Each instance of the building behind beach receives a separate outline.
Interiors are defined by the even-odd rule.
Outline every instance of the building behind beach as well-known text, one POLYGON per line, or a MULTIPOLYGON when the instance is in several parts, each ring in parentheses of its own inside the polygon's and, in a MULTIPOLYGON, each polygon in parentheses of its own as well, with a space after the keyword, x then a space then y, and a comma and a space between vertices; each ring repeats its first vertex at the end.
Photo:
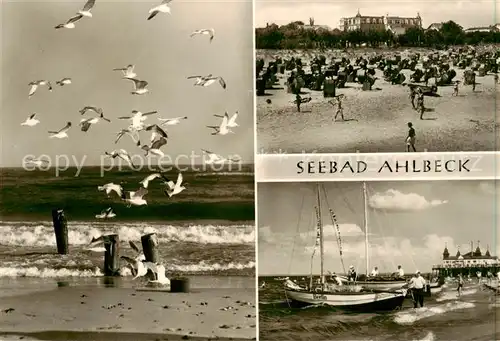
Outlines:
POLYGON ((389 16, 388 12, 385 16, 365 16, 360 14, 359 10, 355 17, 340 18, 339 29, 346 32, 359 30, 364 32, 371 31, 391 31, 396 34, 404 34, 408 28, 415 27, 422 28, 422 19, 418 12, 416 17, 409 17, 389 16))

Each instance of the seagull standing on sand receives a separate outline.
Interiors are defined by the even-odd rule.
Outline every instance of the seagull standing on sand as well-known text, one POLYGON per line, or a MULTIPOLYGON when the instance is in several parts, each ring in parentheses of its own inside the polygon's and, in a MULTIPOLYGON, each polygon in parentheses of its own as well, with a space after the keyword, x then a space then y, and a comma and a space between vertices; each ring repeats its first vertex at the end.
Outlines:
POLYGON ((143 198, 148 192, 148 190, 143 187, 141 187, 141 188, 134 192, 135 191, 129 191, 129 198, 126 197, 126 193, 124 191, 122 194, 122 200, 123 200, 128 203, 127 207, 131 207, 132 205, 137 206, 147 205, 147 201, 143 198))
POLYGON ((208 155, 209 159, 204 161, 207 164, 221 164, 227 161, 232 162, 238 162, 241 160, 237 159, 226 159, 219 155, 214 153, 207 150, 202 149, 203 152, 208 155))
POLYGON ((44 85, 46 85, 47 86, 49 91, 53 91, 51 90, 53 89, 51 84, 50 81, 42 80, 38 80, 29 83, 30 88, 28 96, 30 98, 34 95, 39 86, 44 85))
MULTIPOLYGON (((115 150, 110 153, 107 152, 107 150, 104 154, 114 159, 117 157, 124 160, 124 161, 128 162, 128 163, 131 167, 135 167, 130 156, 127 151, 123 149, 118 149, 120 150, 115 150)), ((122 195, 120 194, 119 194, 120 196, 122 195)))
POLYGON ((36 114, 37 113, 34 113, 22 123, 21 122, 21 126, 29 126, 31 127, 36 125, 40 123, 40 121, 39 120, 35 118, 36 114))
POLYGON ((116 217, 116 215, 111 207, 108 208, 104 210, 100 212, 102 213, 96 215, 95 217, 99 219, 103 219, 116 217))
MULTIPOLYGON (((228 119, 227 126, 229 128, 236 127, 240 126, 236 123, 236 120, 238 116, 238 111, 236 111, 236 113, 228 119)), ((227 115, 227 111, 226 113, 223 117, 223 115, 213 115, 216 117, 223 118, 227 115)))
POLYGON ((57 138, 61 139, 64 138, 68 138, 67 131, 71 128, 72 124, 71 122, 67 122, 67 124, 65 127, 58 131, 48 131, 49 134, 52 134, 48 137, 51 138, 57 138))
POLYGON ((87 119, 83 119, 80 121, 81 131, 86 132, 87 132, 90 127, 92 124, 96 124, 102 119, 108 122, 112 122, 109 119, 104 117, 102 112, 99 117, 92 117, 87 119))
POLYGON ((186 115, 185 117, 181 117, 169 118, 166 119, 162 118, 158 118, 159 121, 162 122, 161 125, 176 125, 180 123, 182 119, 183 120, 184 120, 188 118, 186 115))
POLYGON ((132 111, 132 116, 126 116, 118 117, 118 119, 128 119, 132 120, 132 122, 131 127, 135 129, 140 130, 144 129, 143 121, 147 119, 146 115, 147 116, 158 113, 156 112, 158 111, 153 111, 145 113, 135 110, 132 111))
POLYGON ((162 157, 166 155, 159 149, 163 146, 167 144, 167 139, 163 137, 160 137, 159 139, 153 142, 152 142, 150 146, 146 145, 143 145, 141 149, 145 151, 145 156, 147 156, 150 154, 162 157))
POLYGON ((149 182, 154 180, 158 178, 163 178, 165 182, 169 181, 165 176, 160 173, 153 173, 149 175, 140 182, 139 182, 144 188, 148 188, 149 182))
POLYGON ((150 280, 149 283, 158 283, 164 285, 170 285, 170 280, 166 277, 165 273, 166 269, 163 265, 156 264, 149 262, 145 262, 146 267, 152 271, 156 276, 156 280, 150 280))
POLYGON ((234 133, 233 131, 228 128, 228 122, 229 118, 227 113, 227 111, 223 117, 221 124, 218 126, 206 126, 209 128, 214 129, 214 132, 211 134, 214 135, 226 135, 229 133, 234 133))
POLYGON ((56 81, 56 85, 58 85, 62 87, 62 86, 67 85, 72 83, 72 82, 71 78, 64 78, 58 81, 56 81))
POLYGON ((88 0, 87 2, 82 9, 78 11, 76 15, 72 17, 64 24, 57 25, 55 28, 58 29, 63 28, 67 28, 71 29, 75 27, 74 23, 85 17, 91 18, 92 16, 91 10, 94 6, 95 4, 95 0, 88 0))
POLYGON ((173 197, 172 196, 180 193, 185 189, 187 189, 185 187, 181 185, 183 181, 183 177, 182 173, 179 173, 177 178, 177 182, 175 184, 173 181, 166 179, 166 184, 168 188, 164 191, 169 197, 173 197))
POLYGON ((123 193, 123 191, 122 186, 117 184, 112 183, 108 183, 102 186, 98 186, 98 190, 101 191, 105 191, 108 197, 110 197, 110 193, 113 191, 120 197, 122 197, 123 193))
POLYGON ((149 14, 150 14, 147 20, 151 20, 152 19, 159 13, 163 13, 170 14, 171 12, 171 10, 169 6, 167 5, 173 0, 163 0, 160 5, 157 6, 149 10, 149 14))
POLYGON ((212 84, 216 81, 218 80, 220 85, 224 89, 226 89, 226 83, 222 77, 218 76, 212 76, 212 74, 210 74, 206 76, 190 76, 186 78, 189 79, 196 79, 194 86, 202 86, 206 87, 212 84))
POLYGON ((31 164, 37 167, 41 167, 43 165, 49 164, 49 161, 44 159, 43 159, 30 158, 26 160, 25 163, 30 164, 31 164))
POLYGON ((210 36, 210 40, 208 41, 212 42, 213 39, 215 34, 215 30, 212 28, 210 29, 203 29, 197 30, 191 33, 190 37, 192 37, 199 34, 202 35, 208 35, 210 36))
POLYGON ((134 91, 130 92, 132 93, 130 94, 141 95, 145 94, 149 92, 149 89, 146 88, 148 84, 148 82, 146 81, 140 80, 133 78, 123 78, 134 82, 134 91))
POLYGON ((132 79, 136 77, 137 75, 134 71, 135 66, 133 64, 129 64, 127 67, 121 68, 116 68, 112 70, 115 71, 122 71, 123 75, 123 78, 128 79, 132 79))

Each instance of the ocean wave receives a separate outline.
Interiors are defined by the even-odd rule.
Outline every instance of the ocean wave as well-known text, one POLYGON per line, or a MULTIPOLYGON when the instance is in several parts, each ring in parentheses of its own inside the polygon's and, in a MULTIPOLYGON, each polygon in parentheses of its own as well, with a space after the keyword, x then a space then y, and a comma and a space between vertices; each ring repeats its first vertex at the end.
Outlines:
POLYGON ((467 309, 475 307, 474 303, 458 301, 455 301, 444 304, 436 306, 430 307, 425 307, 412 310, 408 311, 400 312, 396 313, 394 317, 394 322, 401 324, 411 324, 419 320, 452 311, 462 309, 467 309))
MULTIPOLYGON (((97 237, 103 234, 117 233, 122 241, 139 241, 142 235, 153 232, 157 234, 159 241, 178 241, 205 244, 247 244, 255 242, 255 229, 253 225, 231 225, 227 226, 215 225, 188 225, 184 226, 166 225, 138 224, 125 223, 121 225, 105 223, 81 223, 75 222, 68 224, 68 237, 70 245, 87 245, 93 237, 97 237)), ((0 223, 0 245, 23 246, 52 246, 56 245, 53 227, 51 222, 45 222, 36 224, 24 223, 0 223)))
MULTIPOLYGON (((436 301, 439 302, 450 300, 456 300, 457 298, 457 292, 455 291, 451 292, 442 292, 440 296, 436 298, 436 301)), ((461 294, 463 296, 471 295, 476 293, 477 291, 477 289, 470 289, 466 290, 463 290, 461 294)))
MULTIPOLYGON (((48 278, 71 277, 102 277, 104 275, 101 269, 97 267, 90 268, 72 267, 66 267, 56 268, 36 266, 30 266, 24 267, 20 264, 16 264, 16 266, 0 267, 0 277, 29 277, 48 278)), ((199 273, 220 272, 232 270, 246 270, 255 268, 255 262, 248 262, 243 264, 230 262, 226 264, 216 263, 210 263, 203 261, 196 264, 173 264, 165 265, 166 271, 186 273, 199 273)), ((122 267, 120 270, 120 275, 125 277, 133 275, 128 267, 122 267)))

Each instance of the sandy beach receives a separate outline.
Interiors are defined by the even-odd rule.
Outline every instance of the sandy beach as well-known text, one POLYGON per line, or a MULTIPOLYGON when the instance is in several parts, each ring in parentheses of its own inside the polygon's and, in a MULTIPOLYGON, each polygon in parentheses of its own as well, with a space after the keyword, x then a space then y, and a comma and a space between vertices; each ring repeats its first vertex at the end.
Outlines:
POLYGON ((191 293, 177 293, 145 291, 138 291, 133 288, 119 287, 108 287, 85 284, 79 285, 61 286, 56 289, 18 294, 7 297, 2 297, 0 309, 0 339, 16 340, 22 337, 43 340, 138 340, 223 339, 244 340, 256 338, 256 329, 255 288, 193 288, 191 293))
MULTIPOLYGON (((384 80, 382 71, 377 69, 376 74, 377 79, 371 91, 362 91, 361 84, 347 83, 345 88, 337 88, 336 95, 343 94, 347 97, 343 101, 345 121, 333 121, 334 109, 323 97, 322 91, 303 90, 302 98, 312 97, 311 102, 302 105, 300 114, 292 102, 296 97, 286 92, 286 76, 279 74, 279 83, 270 90, 266 90, 266 95, 257 97, 257 128, 259 153, 303 153, 394 152, 406 152, 407 122, 412 122, 416 131, 417 137, 416 147, 418 151, 495 151, 500 138, 494 134, 498 126, 496 122, 496 113, 499 107, 496 101, 497 88, 492 74, 476 78, 477 86, 473 93, 471 86, 460 85, 459 95, 452 98, 453 86, 439 86, 438 93, 441 97, 425 97, 426 112, 423 121, 419 119, 418 113, 412 108, 409 97, 409 87, 400 85, 392 85, 384 80)), ((463 70, 453 67, 457 74, 454 80, 462 80, 463 70)), ((408 82, 411 70, 403 70, 408 82)), ((356 55, 363 55, 363 51, 358 51, 356 55)))

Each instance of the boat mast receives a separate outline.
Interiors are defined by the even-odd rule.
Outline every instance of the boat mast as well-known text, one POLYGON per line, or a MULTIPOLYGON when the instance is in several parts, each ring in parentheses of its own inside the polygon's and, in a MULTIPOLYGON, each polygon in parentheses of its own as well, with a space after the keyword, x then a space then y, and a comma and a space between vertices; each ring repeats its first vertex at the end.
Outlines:
POLYGON ((320 256, 321 260, 320 267, 320 278, 322 289, 323 291, 324 289, 324 257, 323 236, 323 226, 321 216, 322 218, 321 211, 320 190, 320 185, 318 182, 317 187, 317 196, 318 212, 320 232, 320 256))
POLYGON ((366 270, 366 274, 368 277, 369 268, 369 264, 368 243, 368 221, 367 200, 367 193, 366 184, 367 183, 363 182, 363 193, 364 213, 364 221, 365 241, 365 252, 366 270))

